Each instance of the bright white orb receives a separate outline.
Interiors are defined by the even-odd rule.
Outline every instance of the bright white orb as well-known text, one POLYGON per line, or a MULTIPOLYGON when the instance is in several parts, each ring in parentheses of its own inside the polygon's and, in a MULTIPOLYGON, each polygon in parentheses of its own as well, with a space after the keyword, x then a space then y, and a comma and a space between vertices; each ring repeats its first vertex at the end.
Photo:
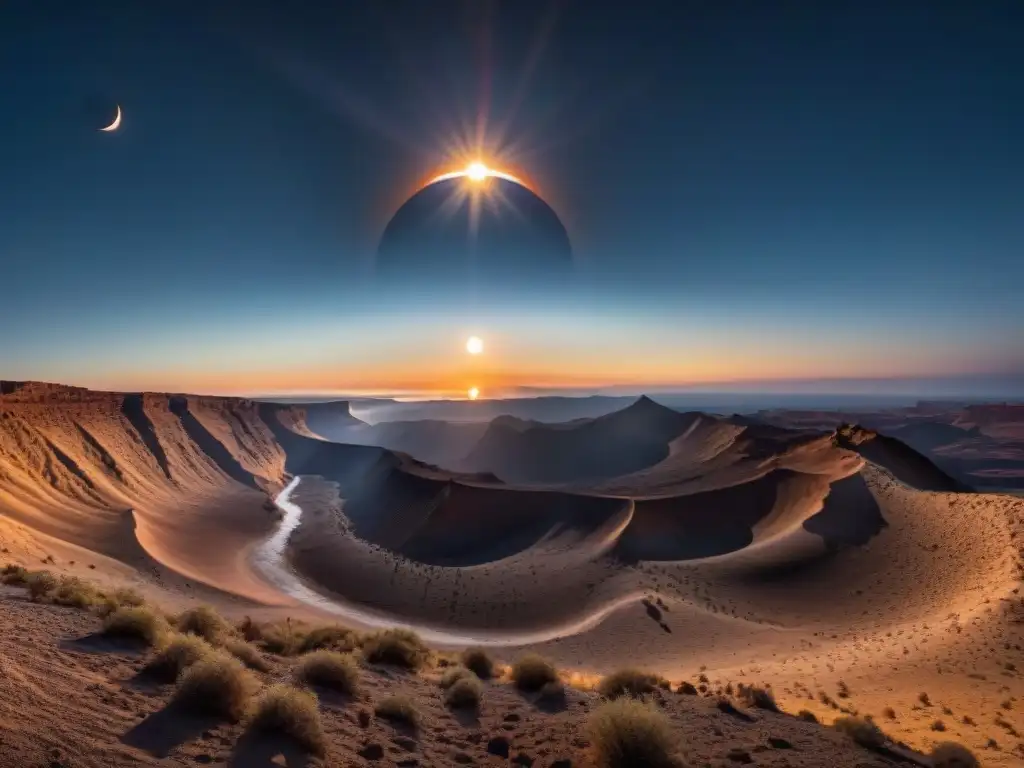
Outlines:
POLYGON ((476 355, 481 353, 484 347, 482 339, 476 336, 471 336, 466 343, 466 349, 469 354, 476 355))
POLYGON ((476 400, 479 396, 480 392, 477 387, 471 387, 468 391, 468 398, 471 400, 476 400))
POLYGON ((470 180, 479 182, 485 179, 488 175, 488 170, 486 166, 478 161, 470 164, 466 170, 466 175, 470 180))

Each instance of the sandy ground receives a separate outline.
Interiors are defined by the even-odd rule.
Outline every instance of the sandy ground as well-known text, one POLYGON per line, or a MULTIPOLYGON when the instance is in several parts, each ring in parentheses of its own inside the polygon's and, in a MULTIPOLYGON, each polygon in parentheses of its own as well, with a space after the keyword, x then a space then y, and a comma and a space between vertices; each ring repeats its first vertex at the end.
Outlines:
MULTIPOLYGON (((170 608, 202 600, 231 616, 325 618, 330 615, 277 589, 256 567, 251 554, 273 531, 281 515, 271 501, 294 476, 303 476, 295 497, 304 514, 287 552, 297 576, 324 595, 396 621, 487 640, 501 659, 535 648, 586 680, 626 664, 646 666, 676 681, 706 673, 712 683, 769 682, 786 710, 811 709, 827 722, 842 710, 872 714, 888 733, 921 750, 947 738, 964 742, 996 767, 1023 763, 1024 605, 1021 589, 1024 498, 952 491, 957 484, 918 454, 863 430, 811 436, 688 415, 652 431, 660 406, 643 405, 635 424, 627 416, 590 423, 581 440, 615 449, 615 435, 630 433, 630 451, 641 445, 651 464, 639 469, 620 457, 587 453, 528 482, 537 464, 522 462, 518 489, 485 475, 465 476, 436 471, 380 448, 336 445, 314 437, 300 410, 211 398, 118 395, 32 386, 0 401, 0 560, 89 577, 103 584, 131 583, 170 608), (620 606, 594 626, 588 620, 612 604, 620 606)), ((97 757, 76 753, 70 765, 115 765, 144 759, 120 739, 131 720, 161 707, 161 693, 124 688, 134 660, 118 654, 100 659, 65 642, 89 633, 85 618, 58 608, 31 606, 8 594, 0 609, 29 634, 3 649, 19 698, 60 718, 61 707, 82 706, 75 686, 98 685, 112 697, 92 738, 97 757), (16 650, 28 641, 68 666, 66 690, 46 689, 44 662, 16 650)), ((685 710, 678 718, 694 719, 708 746, 693 759, 722 760, 719 714, 685 710)), ((182 760, 228 759, 229 749, 210 733, 174 749, 182 760)), ((798 758, 761 751, 756 764, 802 765, 798 758)), ((495 450, 488 452, 502 462, 518 461, 526 449, 495 450)), ((343 730, 337 739, 341 755, 363 733, 343 730)), ((835 765, 880 765, 868 752, 835 765)), ((33 749, 31 722, 19 725, 24 750, 33 749)), ((572 745, 568 730, 550 740, 572 745)), ((558 445, 571 453, 572 441, 563 434, 558 445)), ((542 727, 560 733, 554 719, 542 727)))
MULTIPOLYGON (((0 589, 0 613, 12 623, 0 637, 0 757, 6 765, 76 768, 213 764, 252 768, 341 765, 423 766, 500 765, 570 766, 593 766, 584 724, 587 716, 602 700, 594 692, 569 689, 564 704, 549 705, 516 691, 508 681, 486 683, 479 715, 454 713, 443 705, 437 669, 415 674, 371 666, 362 673, 362 689, 354 700, 321 692, 320 708, 329 746, 324 760, 311 758, 286 741, 244 739, 242 725, 184 714, 168 704, 174 685, 159 685, 139 674, 146 657, 141 651, 95 637, 100 622, 85 611, 27 602, 20 590, 0 589), (396 693, 408 697, 421 715, 421 726, 415 731, 369 716, 374 703, 396 693)), ((826 765, 872 768, 899 764, 858 747, 835 731, 785 715, 749 709, 730 715, 717 710, 711 698, 659 691, 657 698, 683 745, 681 753, 690 765, 727 765, 739 763, 796 768, 826 765)), ((266 683, 290 679, 293 660, 268 657, 271 669, 260 677, 266 683)))

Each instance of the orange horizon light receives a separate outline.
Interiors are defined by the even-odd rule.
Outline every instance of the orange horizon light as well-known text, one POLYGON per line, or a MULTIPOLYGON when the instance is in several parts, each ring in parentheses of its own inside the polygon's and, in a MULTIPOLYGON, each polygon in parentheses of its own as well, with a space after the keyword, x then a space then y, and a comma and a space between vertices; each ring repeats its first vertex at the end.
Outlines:
POLYGON ((534 191, 531 186, 524 179, 489 166, 478 160, 469 163, 462 169, 451 171, 434 176, 421 185, 420 189, 424 188, 438 182, 459 178, 466 178, 474 182, 481 182, 489 178, 498 178, 515 183, 528 189, 534 191))

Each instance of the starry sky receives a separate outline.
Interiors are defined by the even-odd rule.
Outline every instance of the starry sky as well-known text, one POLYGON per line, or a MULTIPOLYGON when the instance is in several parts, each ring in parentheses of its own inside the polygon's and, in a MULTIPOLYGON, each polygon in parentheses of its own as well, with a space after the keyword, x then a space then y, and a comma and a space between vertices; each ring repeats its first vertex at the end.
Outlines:
POLYGON ((877 391, 881 380, 899 382, 899 391, 1024 395, 1024 5, 1019 2, 643 2, 259 2, 8 0, 0 12, 0 378, 49 380, 94 387, 240 394, 347 393, 460 397, 473 385, 487 397, 547 391, 665 391, 697 387, 877 391), (370 289, 376 245, 392 214, 430 178, 476 158, 522 178, 559 214, 573 244, 574 288, 510 295, 482 306, 370 289), (467 357, 463 346, 470 333, 486 339, 484 355, 467 357), (117 106, 125 113, 120 131, 103 133, 117 106))

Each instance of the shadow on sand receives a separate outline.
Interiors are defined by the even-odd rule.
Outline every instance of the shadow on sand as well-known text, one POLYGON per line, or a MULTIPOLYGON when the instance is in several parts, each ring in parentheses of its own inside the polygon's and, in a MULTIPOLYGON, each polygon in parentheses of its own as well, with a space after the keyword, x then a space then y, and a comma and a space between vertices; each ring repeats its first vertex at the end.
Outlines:
POLYGON ((141 750, 160 758, 167 757, 172 750, 181 745, 196 739, 204 732, 219 725, 221 720, 211 717, 199 717, 184 712, 179 708, 172 704, 146 717, 124 734, 121 739, 123 743, 141 750))
POLYGON ((142 642, 125 638, 112 637, 98 633, 95 633, 78 638, 64 639, 59 642, 59 647, 63 650, 100 654, 107 653, 135 656, 141 656, 148 652, 149 648, 142 642))
POLYGON ((304 768, 310 764, 310 756, 290 739, 247 734, 241 738, 227 764, 229 768, 283 768, 304 768))
POLYGON ((475 709, 467 707, 460 707, 449 709, 451 716, 464 728, 477 728, 480 724, 479 712, 475 709))

